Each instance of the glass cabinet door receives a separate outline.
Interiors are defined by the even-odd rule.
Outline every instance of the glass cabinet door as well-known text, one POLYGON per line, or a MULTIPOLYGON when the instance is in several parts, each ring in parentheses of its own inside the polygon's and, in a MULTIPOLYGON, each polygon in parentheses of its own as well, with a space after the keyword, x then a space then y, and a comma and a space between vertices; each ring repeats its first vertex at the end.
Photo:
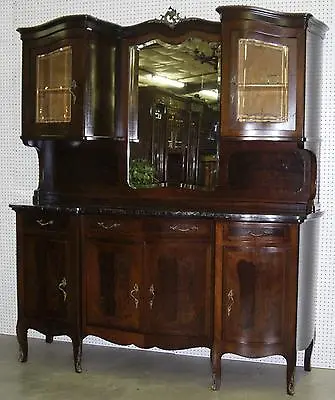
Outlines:
POLYGON ((73 90, 76 82, 72 80, 72 46, 65 47, 61 47, 51 52, 38 55, 36 62, 36 113, 35 122, 40 123, 65 123, 71 121, 71 107, 76 98, 73 90))
POLYGON ((297 94, 297 43, 295 38, 284 37, 280 39, 274 36, 262 34, 246 34, 242 32, 235 31, 232 36, 230 56, 223 56, 223 67, 229 78, 224 84, 224 94, 223 111, 225 116, 222 124, 224 136, 269 138, 274 137, 280 137, 287 138, 295 135, 297 124, 297 106, 296 102, 297 94))
POLYGON ((237 120, 243 122, 286 122, 288 119, 288 46, 268 43, 260 40, 240 38, 238 45, 238 61, 237 84, 237 120))

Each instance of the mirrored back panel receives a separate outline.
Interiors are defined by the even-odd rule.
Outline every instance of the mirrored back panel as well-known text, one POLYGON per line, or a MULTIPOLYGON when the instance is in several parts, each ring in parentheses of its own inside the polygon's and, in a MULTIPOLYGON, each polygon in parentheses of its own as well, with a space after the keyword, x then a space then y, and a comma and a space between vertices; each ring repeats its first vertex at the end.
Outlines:
POLYGON ((199 37, 191 36, 176 44, 157 38, 129 47, 129 64, 131 75, 129 86, 128 130, 129 146, 129 184, 135 188, 166 186, 212 190, 216 184, 218 168, 219 110, 220 72, 220 43, 215 41, 207 41, 199 37))

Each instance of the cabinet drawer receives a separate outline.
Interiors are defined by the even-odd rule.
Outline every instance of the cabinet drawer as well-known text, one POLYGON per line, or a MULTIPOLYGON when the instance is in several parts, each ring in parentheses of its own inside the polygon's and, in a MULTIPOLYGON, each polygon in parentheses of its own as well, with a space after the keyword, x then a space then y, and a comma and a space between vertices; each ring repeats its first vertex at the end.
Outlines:
POLYGON ((156 220, 150 220, 147 224, 147 232, 150 234, 166 236, 174 236, 172 237, 181 236, 183 237, 188 236, 207 236, 210 240, 212 229, 211 230, 212 224, 201 220, 172 219, 158 219, 156 220))
POLYGON ((132 219, 116 217, 102 216, 90 216, 84 218, 84 226, 85 234, 89 236, 112 235, 129 235, 133 236, 141 235, 142 231, 142 220, 138 219, 132 219))
POLYGON ((69 228, 70 222, 70 215, 62 215, 57 213, 43 212, 30 212, 20 214, 21 222, 21 227, 24 231, 37 232, 65 232, 69 228))
POLYGON ((254 241, 269 242, 288 241, 290 237, 289 232, 289 226, 285 225, 266 223, 249 223, 239 222, 237 223, 230 223, 224 224, 223 229, 223 239, 227 241, 254 241))

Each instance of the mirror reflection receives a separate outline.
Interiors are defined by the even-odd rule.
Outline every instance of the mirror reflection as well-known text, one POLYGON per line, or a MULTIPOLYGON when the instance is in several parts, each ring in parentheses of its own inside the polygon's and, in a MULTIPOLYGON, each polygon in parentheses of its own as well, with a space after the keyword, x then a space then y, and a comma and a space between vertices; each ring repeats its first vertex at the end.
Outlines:
POLYGON ((201 39, 192 37, 178 44, 173 44, 157 40, 153 40, 133 46, 130 50, 130 66, 132 78, 130 83, 128 127, 129 147, 129 183, 133 188, 161 186, 183 187, 193 189, 211 190, 215 188, 218 165, 219 111, 219 74, 220 48, 218 42, 208 42, 201 39))

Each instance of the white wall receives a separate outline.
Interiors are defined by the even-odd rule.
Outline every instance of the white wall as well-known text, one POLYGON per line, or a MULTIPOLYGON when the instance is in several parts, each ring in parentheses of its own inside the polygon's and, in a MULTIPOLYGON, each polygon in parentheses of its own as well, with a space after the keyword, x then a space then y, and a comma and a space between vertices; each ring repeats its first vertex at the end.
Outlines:
MULTIPOLYGON (((15 238, 15 214, 8 208, 8 203, 30 203, 33 192, 37 185, 38 168, 35 150, 25 147, 20 140, 21 68, 21 41, 15 28, 36 25, 63 15, 76 14, 89 14, 98 18, 124 25, 129 25, 148 19, 157 18, 171 6, 177 9, 181 16, 205 18, 218 21, 219 17, 214 8, 228 3, 209 0, 172 0, 162 5, 162 0, 56 0, 2 0, 0 20, 2 29, 0 39, 0 102, 1 106, 0 133, 0 314, 0 333, 15 334, 16 314, 16 261, 15 238)), ((322 133, 323 143, 322 147, 321 200, 326 213, 322 220, 317 303, 317 339, 312 362, 314 366, 335 368, 335 245, 334 180, 335 158, 333 154, 335 147, 335 137, 333 129, 335 125, 334 109, 335 101, 334 23, 335 11, 335 0, 279 0, 275 3, 271 0, 246 0, 242 2, 231 0, 228 4, 243 4, 273 9, 286 12, 308 12, 324 22, 330 27, 324 46, 322 133)), ((203 349, 188 350, 186 354, 207 355, 207 350, 203 349)), ((266 359, 270 362, 283 362, 279 356, 266 359)), ((101 343, 98 339, 90 338, 90 342, 101 343)), ((301 364, 303 354, 299 355, 297 363, 301 364)))

